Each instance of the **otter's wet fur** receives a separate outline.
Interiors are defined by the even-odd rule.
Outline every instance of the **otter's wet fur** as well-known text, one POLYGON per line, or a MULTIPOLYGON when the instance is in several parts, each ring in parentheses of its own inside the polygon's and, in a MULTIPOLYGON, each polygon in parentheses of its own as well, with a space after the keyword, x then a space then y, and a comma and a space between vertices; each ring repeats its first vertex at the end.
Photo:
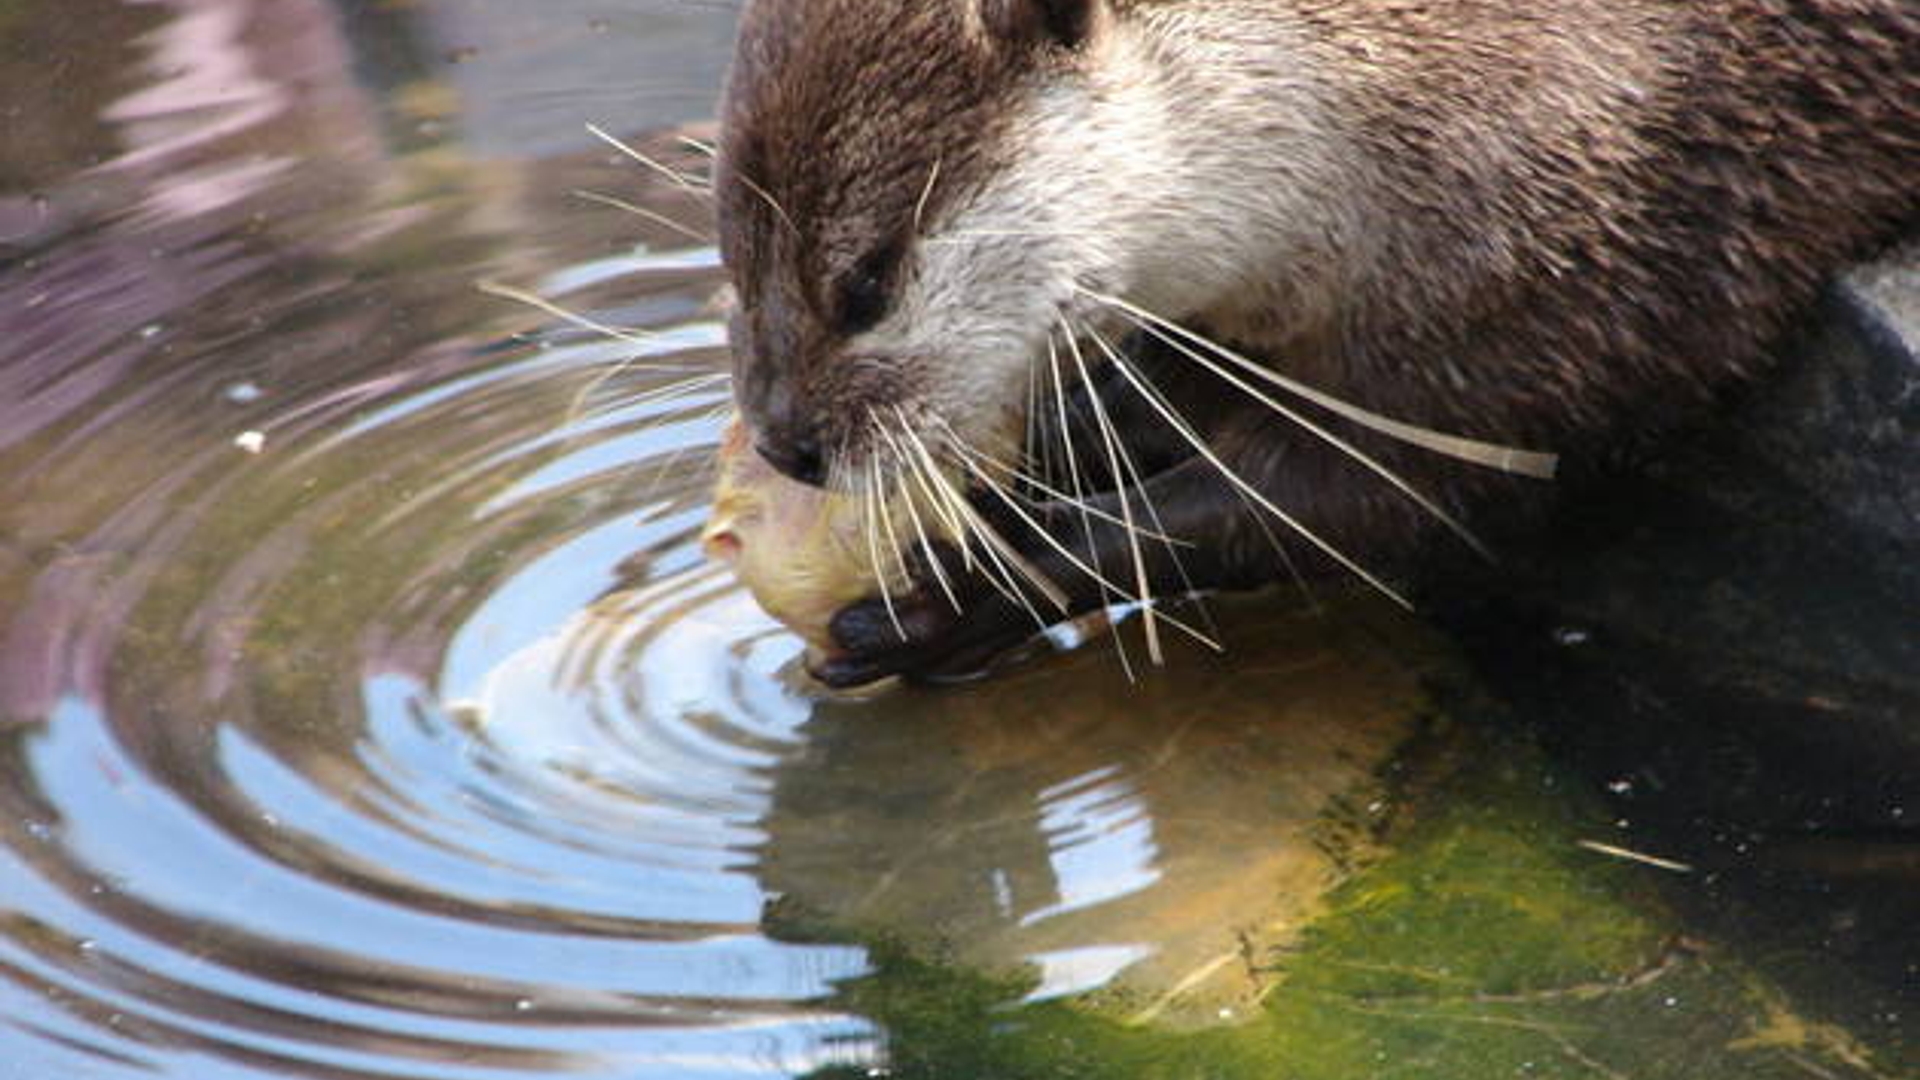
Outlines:
MULTIPOLYGON (((1687 417, 1763 364, 1769 346, 1835 270, 1872 252, 1920 214, 1920 7, 1911 0, 1566 0, 753 0, 744 9, 723 111, 715 186, 722 253, 736 288, 736 393, 771 462, 811 483, 871 467, 887 453, 876 422, 918 429, 938 453, 1016 454, 1036 372, 1106 365, 1104 345, 1132 333, 1137 374, 1154 382, 1221 460, 1202 461, 1121 387, 1111 405, 1152 474, 1091 498, 1110 512, 1127 496, 1153 499, 1167 532, 1200 542, 1184 556, 1186 580, 1200 587, 1256 584, 1288 573, 1248 490, 1285 509, 1326 545, 1362 564, 1408 572, 1446 544, 1434 517, 1353 460, 1184 357, 1167 332, 1140 333, 1149 311, 1345 401, 1423 427, 1594 460, 1687 417)), ((854 605, 834 626, 850 658, 825 674, 844 682, 971 661, 1021 635, 1025 615, 1004 597, 984 592, 957 618, 926 596, 905 640, 867 605, 854 605)), ((1543 486, 1401 446, 1303 404, 1298 408, 1480 528, 1537 499, 1543 486)), ((1170 546, 1140 556, 1118 529, 1102 526, 1085 543, 1118 576, 1134 558, 1160 591, 1179 589, 1170 546)), ((1109 598, 1035 542, 1032 556, 1087 608, 1109 598)), ((1041 517, 1069 534, 1082 519, 1058 505, 1041 517)))

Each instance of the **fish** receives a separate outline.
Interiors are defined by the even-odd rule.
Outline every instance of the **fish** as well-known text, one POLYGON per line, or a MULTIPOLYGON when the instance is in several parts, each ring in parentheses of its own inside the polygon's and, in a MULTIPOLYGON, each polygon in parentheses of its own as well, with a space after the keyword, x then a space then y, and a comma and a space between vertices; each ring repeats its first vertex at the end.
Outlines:
POLYGON ((726 426, 718 450, 718 467, 710 514, 701 533, 702 550, 711 559, 730 567, 761 608, 796 634, 823 657, 838 653, 831 631, 832 617, 845 606, 876 595, 904 595, 912 590, 907 569, 898 555, 899 528, 907 527, 904 511, 891 516, 899 523, 889 528, 893 535, 877 534, 869 500, 858 493, 806 485, 780 474, 754 450, 752 432, 737 414, 726 426))

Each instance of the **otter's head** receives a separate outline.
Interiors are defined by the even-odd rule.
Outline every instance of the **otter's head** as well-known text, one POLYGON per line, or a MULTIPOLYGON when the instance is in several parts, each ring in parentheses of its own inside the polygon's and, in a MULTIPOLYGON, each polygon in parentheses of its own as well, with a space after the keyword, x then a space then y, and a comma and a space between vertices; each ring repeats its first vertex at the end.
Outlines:
POLYGON ((1249 165, 1240 149, 1219 146, 1208 129, 1234 108, 1257 114, 1262 138, 1295 139, 1312 130, 1311 109, 1288 105, 1289 78, 1272 76, 1273 44, 1249 29, 1212 41, 1173 5, 1096 0, 755 0, 746 6, 723 108, 723 132, 715 177, 722 253, 739 298, 733 327, 737 398, 767 459, 784 473, 815 485, 856 473, 884 449, 875 425, 910 430, 936 448, 957 441, 1000 454, 1021 429, 1034 380, 1059 367, 1067 380, 1133 326, 1111 298, 1173 318, 1201 317, 1249 289, 1249 266, 1273 265, 1272 249, 1327 230, 1288 206, 1303 186, 1249 165), (1234 55, 1263 55, 1259 73, 1236 74, 1234 55), (1265 78, 1257 94, 1239 84, 1265 78))

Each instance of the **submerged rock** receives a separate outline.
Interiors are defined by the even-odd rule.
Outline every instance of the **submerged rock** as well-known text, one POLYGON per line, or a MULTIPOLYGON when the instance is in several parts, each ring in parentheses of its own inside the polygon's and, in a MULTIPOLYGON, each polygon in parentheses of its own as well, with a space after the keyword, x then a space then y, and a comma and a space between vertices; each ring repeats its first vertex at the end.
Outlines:
MULTIPOLYGON (((1827 1007, 1852 993, 1851 973, 1826 965, 1819 1008, 1744 951, 1748 942, 1695 936, 1683 900, 1713 876, 1643 839, 1517 724, 1482 699, 1442 639, 1385 604, 1347 600, 1305 612, 1270 595, 1217 606, 1228 657, 1187 649, 1134 685, 1108 650, 1085 648, 977 685, 817 706, 804 750, 781 764, 759 864, 773 937, 864 943, 874 970, 841 986, 832 1005, 874 1020, 886 1034, 883 1074, 894 1078, 1324 1080, 1403 1076, 1427 1080, 1478 1080, 1503 1076, 1653 1080, 1885 1080, 1914 1074, 1912 1050, 1882 1027, 1853 1025, 1827 1007)), ((821 1069, 819 1080, 869 1074, 859 1069, 821 1069)))
POLYGON ((893 694, 878 703, 822 703, 808 728, 808 750, 782 768, 761 869, 767 885, 785 898, 777 913, 790 934, 805 924, 883 936, 922 956, 946 956, 982 972, 1033 972, 1030 1001, 1064 996, 1117 1021, 1187 1029, 1253 1015, 1275 972, 1266 959, 1289 947, 1332 889, 1378 853, 1376 840, 1397 812, 1393 763, 1428 730, 1421 680, 1436 656, 1431 638, 1383 604, 1350 604, 1337 622, 1267 598, 1237 602, 1225 658, 1191 644, 1171 650, 1166 667, 1131 683, 1105 643, 969 687, 893 694))
MULTIPOLYGON (((875 1020, 887 1033, 884 1074, 895 1078, 1325 1080, 1402 1076, 1428 1080, 1477 1080, 1507 1076, 1618 1080, 1884 1080, 1912 1074, 1912 1059, 1805 1007, 1730 947, 1687 936, 1665 888, 1691 875, 1637 860, 1606 817, 1527 739, 1477 724, 1427 731, 1397 755, 1406 766, 1358 789, 1391 799, 1390 825, 1356 830, 1338 798, 1297 819, 1271 808, 1221 820, 1204 809, 1145 864, 1162 871, 1137 894, 1079 922, 1083 943, 1134 943, 1143 959, 1094 992, 1062 993, 1047 951, 1009 964, 1030 924, 1017 904, 1002 922, 955 912, 956 895, 986 891, 1003 837, 1049 821, 1044 807, 1006 798, 1002 819, 972 814, 930 828, 920 799, 965 806, 970 796, 920 790, 886 806, 897 821, 891 834, 859 810, 792 817, 774 834, 767 883, 788 887, 792 911, 775 912, 771 931, 867 943, 875 970, 842 986, 834 1004, 875 1020), (873 862, 833 880, 794 868, 796 830, 836 830, 865 842, 880 829, 873 862), (1218 967, 1206 961, 1224 943, 1232 959, 1218 967)), ((1306 724, 1331 741, 1288 762, 1249 746, 1218 783, 1207 784, 1205 759, 1226 747, 1194 744, 1198 757, 1172 803, 1037 846, 1029 861, 1085 856, 1091 880, 1117 880, 1125 862, 1099 859, 1092 835, 1111 835, 1126 823, 1178 821, 1185 797, 1289 799, 1360 770, 1361 760, 1341 760, 1338 708, 1306 724)), ((818 1079, 871 1075, 861 1069, 821 1069, 818 1079)), ((1030 759, 1048 760, 1059 744, 1041 738, 1030 759)), ((1074 938, 1072 921, 1060 922, 1054 942, 1074 938)), ((860 806, 857 786, 839 794, 860 806)), ((1322 693, 1340 681, 1323 673, 1322 693)))
POLYGON ((1783 350, 1777 373, 1637 473, 1580 492, 1549 539, 1507 559, 1499 576, 1443 612, 1482 686, 1528 722, 1547 747, 1647 843, 1714 871, 1678 898, 1698 935, 1740 934, 1792 990, 1803 983, 1862 1029, 1920 1010, 1920 936, 1914 922, 1920 815, 1920 247, 1846 276, 1783 350), (1860 980, 1842 999, 1827 989, 1837 968, 1860 980))

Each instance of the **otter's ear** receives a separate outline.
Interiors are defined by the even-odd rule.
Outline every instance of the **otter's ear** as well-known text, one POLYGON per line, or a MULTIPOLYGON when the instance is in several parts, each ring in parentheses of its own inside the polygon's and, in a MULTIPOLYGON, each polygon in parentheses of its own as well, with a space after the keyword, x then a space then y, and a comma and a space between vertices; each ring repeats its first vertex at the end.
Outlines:
POLYGON ((1046 43, 1066 48, 1076 48, 1087 38, 1095 11, 1101 0, 979 0, 984 20, 989 30, 1001 39, 1018 44, 1046 43))

